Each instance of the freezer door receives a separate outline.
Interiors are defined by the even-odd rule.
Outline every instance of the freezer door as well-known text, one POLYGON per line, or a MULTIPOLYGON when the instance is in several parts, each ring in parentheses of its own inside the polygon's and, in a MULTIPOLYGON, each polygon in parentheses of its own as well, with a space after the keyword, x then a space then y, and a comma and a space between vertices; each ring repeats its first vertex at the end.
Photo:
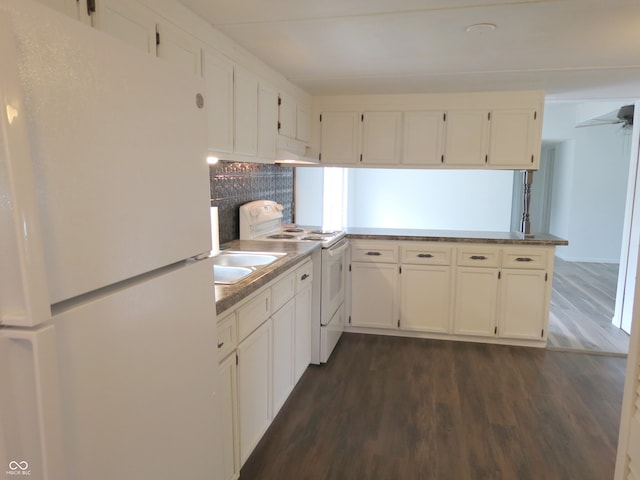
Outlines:
MULTIPOLYGON (((7 41, 16 46, 17 66, 4 64, 2 70, 18 71, 23 93, 20 100, 27 123, 30 158, 11 158, 12 162, 32 162, 42 233, 49 291, 52 304, 210 250, 211 240, 209 217, 210 191, 206 149, 206 123, 203 79, 182 71, 165 60, 146 55, 103 33, 85 26, 37 3, 18 0, 0 0, 0 16, 8 17, 11 26, 0 43, 7 41)), ((8 134, 6 140, 10 147, 21 139, 8 134)))
MULTIPOLYGON (((54 310, 55 350, 57 355, 62 433, 59 439, 62 446, 66 476, 39 476, 33 469, 31 478, 112 480, 121 478, 165 480, 180 478, 216 478, 216 414, 214 394, 218 369, 214 288, 211 278, 212 266, 209 259, 180 267, 171 267, 162 273, 130 286, 109 291, 87 303, 72 302, 60 311, 54 310)), ((22 446, 8 459, 36 464, 39 451, 35 442, 22 446)), ((1 408, 0 415, 4 422, 14 414, 15 409, 1 408)), ((21 442, 23 437, 19 435, 7 440, 13 444, 21 442)), ((36 400, 28 400, 26 405, 37 404, 36 400)))

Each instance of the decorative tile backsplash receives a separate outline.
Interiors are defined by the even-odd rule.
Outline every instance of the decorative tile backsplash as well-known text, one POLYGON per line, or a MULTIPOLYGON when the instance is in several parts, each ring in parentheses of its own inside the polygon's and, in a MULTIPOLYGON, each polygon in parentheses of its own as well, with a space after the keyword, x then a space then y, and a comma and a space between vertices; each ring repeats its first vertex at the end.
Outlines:
POLYGON ((220 244, 239 238, 239 208, 242 204, 255 200, 273 200, 283 205, 283 223, 293 223, 294 183, 294 168, 278 165, 237 162, 221 161, 217 164, 210 166, 211 206, 218 206, 220 244))

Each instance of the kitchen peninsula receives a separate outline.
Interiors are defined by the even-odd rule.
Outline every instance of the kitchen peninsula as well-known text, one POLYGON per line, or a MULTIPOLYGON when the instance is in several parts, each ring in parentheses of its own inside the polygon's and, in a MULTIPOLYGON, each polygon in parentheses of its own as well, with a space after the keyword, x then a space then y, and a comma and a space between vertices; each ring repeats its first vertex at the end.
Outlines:
POLYGON ((494 232, 361 228, 349 228, 346 233, 351 242, 351 313, 346 331, 540 347, 546 346, 555 246, 569 244, 566 240, 548 234, 524 235, 517 232, 494 232))

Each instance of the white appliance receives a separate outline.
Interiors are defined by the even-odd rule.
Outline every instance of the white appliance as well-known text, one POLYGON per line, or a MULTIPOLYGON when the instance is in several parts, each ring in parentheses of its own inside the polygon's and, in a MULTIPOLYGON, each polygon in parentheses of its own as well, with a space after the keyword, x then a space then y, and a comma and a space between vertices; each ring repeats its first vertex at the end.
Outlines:
POLYGON ((53 480, 109 480, 127 478, 163 480, 216 478, 216 411, 214 401, 217 366, 215 304, 211 262, 207 257, 211 248, 208 169, 206 163, 206 125, 201 80, 179 72, 160 59, 138 53, 118 41, 29 0, 0 0, 0 305, 0 476, 53 480))
POLYGON ((312 364, 326 363, 338 342, 344 330, 345 320, 344 302, 347 265, 346 255, 349 244, 344 231, 324 230, 319 227, 310 227, 282 224, 283 206, 272 200, 257 200, 242 205, 239 210, 240 222, 240 240, 251 240, 297 242, 316 242, 322 246, 320 258, 314 260, 314 270, 320 273, 318 287, 313 289, 313 300, 314 312, 320 312, 312 318, 312 364))

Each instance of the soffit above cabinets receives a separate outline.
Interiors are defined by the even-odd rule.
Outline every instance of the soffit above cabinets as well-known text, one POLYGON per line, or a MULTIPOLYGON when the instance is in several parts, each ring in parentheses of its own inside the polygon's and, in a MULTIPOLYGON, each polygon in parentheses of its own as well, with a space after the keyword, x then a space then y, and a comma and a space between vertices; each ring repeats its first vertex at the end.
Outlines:
POLYGON ((312 95, 447 92, 539 89, 547 92, 548 98, 557 100, 602 98, 635 97, 640 89, 640 2, 633 0, 512 0, 493 2, 486 0, 255 0, 178 0, 184 5, 312 95), (466 32, 467 27, 480 23, 496 24, 496 28, 466 32))

